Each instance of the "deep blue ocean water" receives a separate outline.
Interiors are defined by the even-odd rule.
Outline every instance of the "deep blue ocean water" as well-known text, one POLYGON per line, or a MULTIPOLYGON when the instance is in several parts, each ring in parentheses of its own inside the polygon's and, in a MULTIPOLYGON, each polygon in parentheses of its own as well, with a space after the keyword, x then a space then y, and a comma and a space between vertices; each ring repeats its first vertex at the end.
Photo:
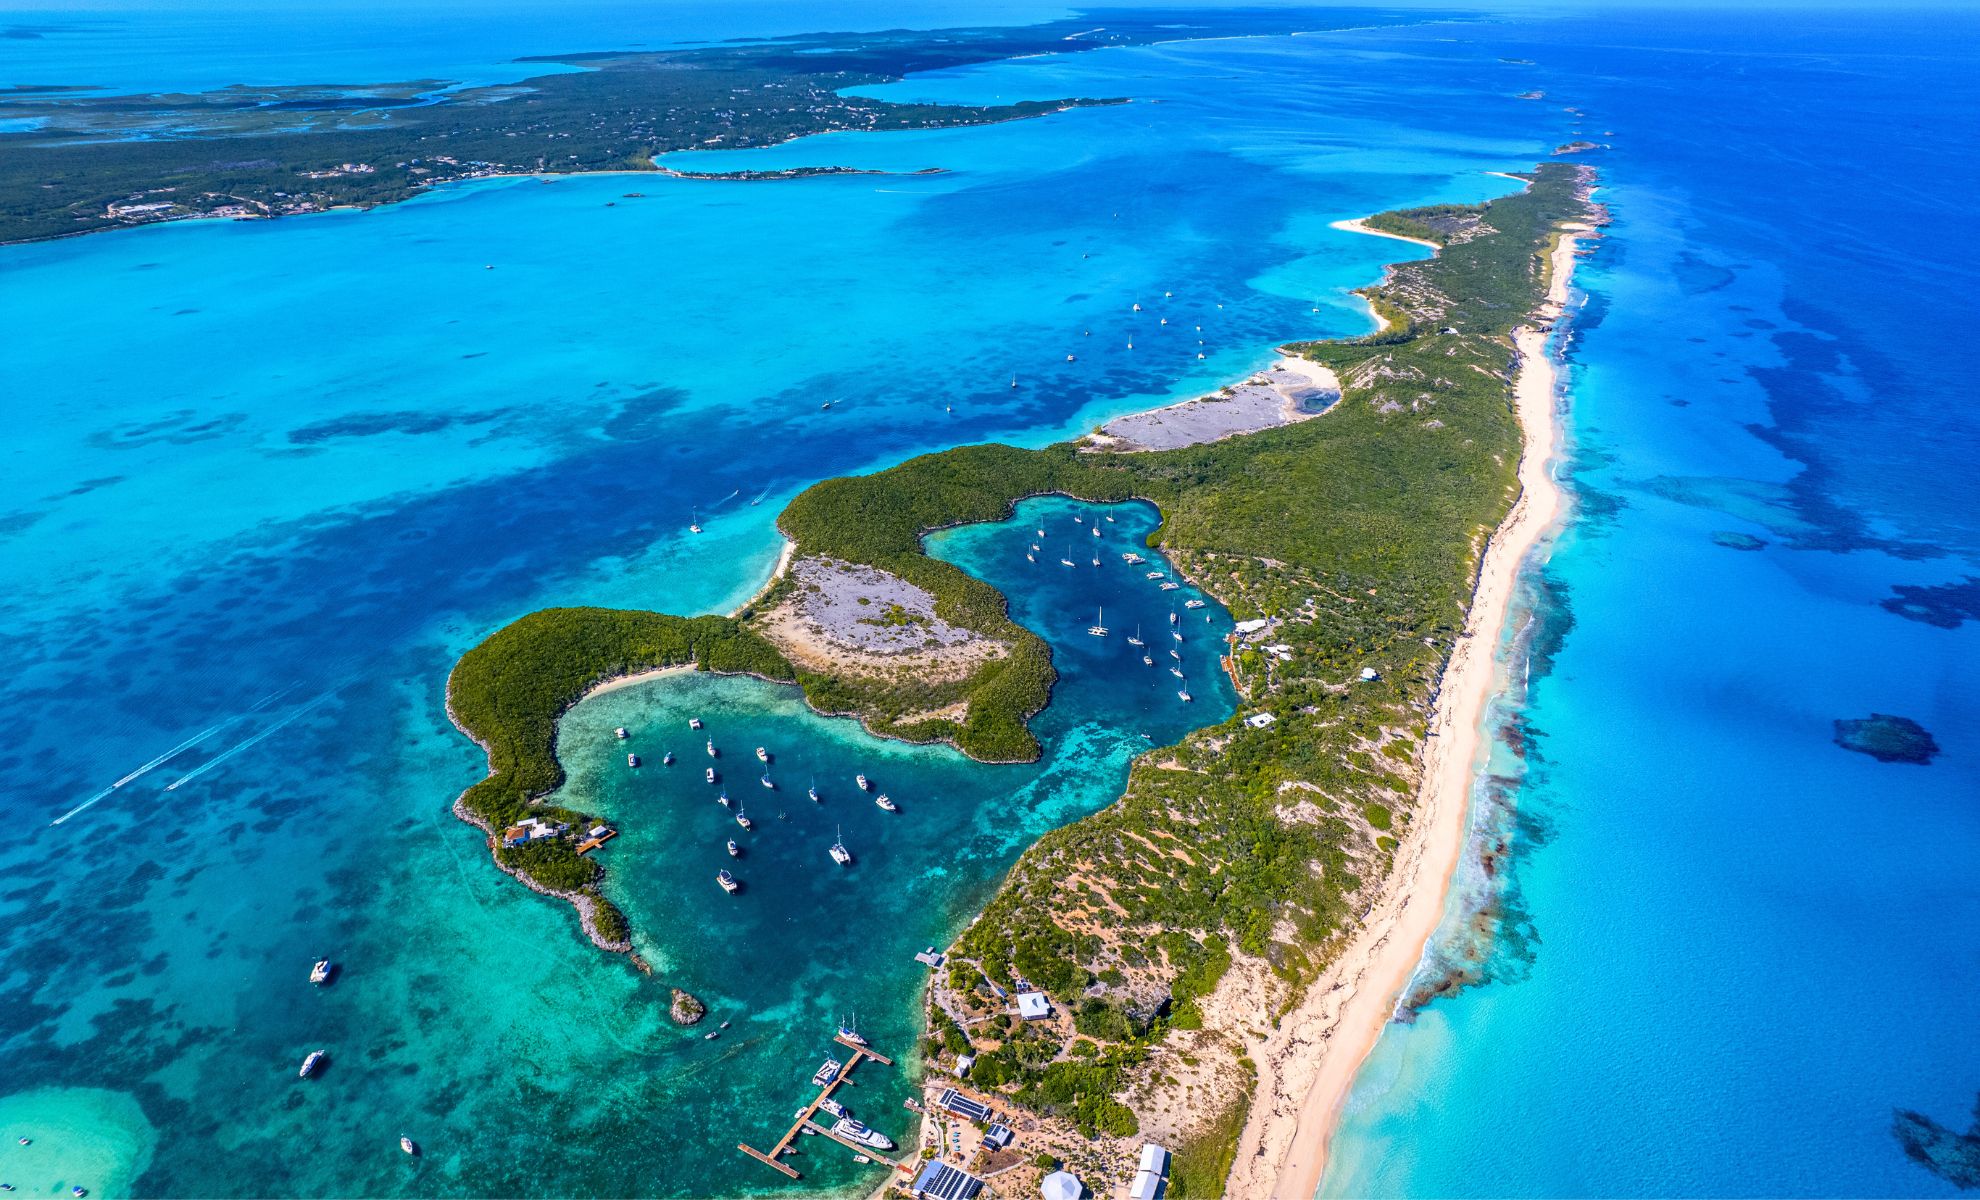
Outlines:
MULTIPOLYGON (((1322 1191, 1331 1195, 1954 1195, 1954 1187, 1906 1159, 1891 1132, 1894 1109, 1919 1110, 1959 1133, 1970 1127, 1980 1076, 1980 728, 1972 687, 1980 652, 1971 593, 1935 593, 1908 616, 1882 606, 1897 585, 1943 589, 1980 575, 1980 428, 1972 404, 1980 253, 1951 227, 1980 182, 1980 25, 1971 14, 1650 14, 1497 28, 1490 51, 1533 61, 1531 84, 1584 111, 1616 222, 1577 280, 1588 297, 1574 351, 1571 480, 1581 503, 1534 596, 1531 687, 1512 711, 1530 748, 1515 803, 1509 931, 1484 969, 1490 982, 1390 1029, 1360 1078, 1322 1191), (1875 712, 1911 716, 1932 732, 1943 752, 1930 766, 1878 762, 1831 745, 1833 720, 1875 712), (1758 552, 1715 545, 1721 530, 1763 539, 1758 552)), ((1518 779, 1522 764, 1501 743, 1493 769, 1518 779)), ((1431 47, 1407 34, 1390 44, 1414 53, 1431 47)))
MULTIPOLYGON (((367 214, 157 228, 0 251, 0 371, 11 419, 0 478, 1 795, 17 835, 0 844, 0 1176, 30 1194, 555 1194, 732 1194, 781 1184, 730 1147, 777 1129, 843 1013, 906 1059, 924 945, 952 936, 1031 836, 1108 802, 1132 751, 1229 711, 1206 660, 1188 709, 1085 623, 1166 619, 1138 575, 1025 564, 1017 539, 1061 501, 935 539, 936 550, 1008 590, 1017 617, 1052 640, 1061 672, 1038 766, 994 769, 871 739, 756 681, 674 677, 595 697, 563 729, 572 788, 623 822, 608 887, 639 923, 651 981, 583 945, 566 910, 516 889, 447 807, 482 766, 440 707, 452 658, 506 620, 544 604, 586 602, 716 612, 748 597, 771 569, 777 507, 812 480, 986 437, 1035 444, 1244 374, 1285 340, 1366 329, 1351 289, 1408 247, 1328 230, 1328 221, 1404 204, 1483 198, 1578 129, 1597 142, 1617 223, 1580 278, 1590 296, 1573 362, 1578 518, 1543 576, 1513 883, 1516 924, 1480 987, 1392 1029, 1364 1074, 1325 1189, 1338 1194, 1944 1193, 1889 1136, 1895 1106, 1963 1127, 1980 1083, 1973 624, 1944 602, 1937 626, 1880 608, 1894 585, 1943 586, 1975 573, 1970 251, 1956 234, 1976 168, 1971 23, 1651 17, 1451 24, 1044 57, 908 80, 892 94, 958 100, 1097 93, 1139 102, 981 129, 820 138, 749 156, 949 173, 743 185, 619 178, 482 182, 367 214), (699 779, 687 715, 710 719, 732 764, 757 743, 778 755, 733 900, 711 884, 729 828, 699 779), (1915 716, 1945 749, 1931 767, 1879 764, 1829 745, 1830 721, 1879 711, 1915 716), (735 1025, 714 1043, 664 1020, 667 985, 689 986, 735 1025), (619 767, 616 724, 681 750, 680 777, 619 767), (848 794, 860 763, 903 805, 893 818, 848 794), (333 1053, 323 1079, 298 1086, 294 1064, 312 1047, 333 1053), (346 964, 329 990, 301 982, 320 953, 346 964), (823 852, 839 828, 859 861, 839 872, 823 852), (1765 538, 1759 553, 1713 545, 1722 529, 1765 538), (1167 335, 1134 320, 1134 301, 1172 317, 1167 335)), ((186 11, 0 44, 1 79, 133 88, 421 77, 512 78, 511 55, 807 28, 807 12, 589 7, 468 22, 408 13, 278 27, 186 11)), ((903 1073, 872 1073, 859 1106, 897 1136, 903 1073)), ((804 1166, 820 1187, 872 1182, 824 1154, 804 1166)), ((1122 542, 1150 517, 1117 509, 1122 542)))

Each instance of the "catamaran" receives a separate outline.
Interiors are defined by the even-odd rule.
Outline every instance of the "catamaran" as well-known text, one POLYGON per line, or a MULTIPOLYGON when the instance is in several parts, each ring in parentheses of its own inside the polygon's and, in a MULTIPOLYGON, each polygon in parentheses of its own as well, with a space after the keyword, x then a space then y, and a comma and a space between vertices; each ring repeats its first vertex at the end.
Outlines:
POLYGON ((1135 635, 1128 639, 1128 644, 1139 648, 1145 644, 1140 635, 1141 628, 1138 623, 1135 635))
POLYGON ((823 1087, 835 1081, 844 1065, 837 1059, 827 1058, 812 1078, 812 1086, 823 1087))
POLYGON ((852 856, 850 852, 843 844, 842 831, 840 831, 829 852, 832 859, 841 866, 850 866, 852 862, 852 856))
POLYGON ((727 870, 718 870, 717 881, 724 891, 730 894, 736 893, 739 889, 740 885, 733 875, 727 870))
POLYGON ((1200 609, 1206 606, 1206 602, 1200 599, 1192 599, 1184 602, 1184 608, 1189 609, 1200 609))
POLYGON ((640 764, 639 756, 635 753, 629 753, 627 756, 627 765, 631 768, 638 768, 640 764))
POLYGON ((1146 572, 1145 578, 1151 580, 1156 580, 1164 578, 1164 572, 1159 570, 1146 572))
POLYGON ((628 730, 624 727, 616 727, 615 732, 616 739, 625 740, 629 737, 628 730))
POLYGON ((326 983, 333 968, 332 961, 326 958, 318 961, 314 964, 309 975, 310 983, 320 985, 326 983))
POLYGON ((703 728, 703 724, 700 718, 696 717, 692 717, 689 722, 691 731, 698 731, 703 728))
POLYGON ((1104 624, 1104 606, 1098 610, 1095 624, 1089 626, 1088 633, 1093 636, 1100 637, 1106 637, 1110 631, 1104 624))
POLYGON ((1164 592, 1178 589, 1180 585, 1172 581, 1165 581, 1159 585, 1159 590, 1164 592))

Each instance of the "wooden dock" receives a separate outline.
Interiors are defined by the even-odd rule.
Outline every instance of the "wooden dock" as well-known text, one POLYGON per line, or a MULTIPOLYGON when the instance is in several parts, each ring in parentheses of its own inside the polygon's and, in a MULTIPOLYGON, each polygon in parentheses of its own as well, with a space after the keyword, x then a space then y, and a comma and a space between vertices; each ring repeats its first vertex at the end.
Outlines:
POLYGON ((617 836, 619 832, 614 828, 608 828, 604 833, 597 837, 584 840, 576 846, 576 853, 584 854, 600 847, 605 842, 617 836))
POLYGON ((793 1144, 807 1128, 878 1162, 907 1174, 913 1172, 909 1164, 891 1159, 875 1150, 852 1141, 817 1123, 814 1118, 822 1103, 842 1085, 852 1085, 851 1074, 862 1060, 871 1059, 883 1065, 893 1066, 892 1060, 841 1035, 835 1035, 834 1041, 852 1052, 839 1072, 798 1115, 793 1124, 767 1153, 744 1143, 738 1143, 739 1150, 794 1179, 799 1178, 801 1173, 782 1161, 783 1156, 793 1152, 793 1144))

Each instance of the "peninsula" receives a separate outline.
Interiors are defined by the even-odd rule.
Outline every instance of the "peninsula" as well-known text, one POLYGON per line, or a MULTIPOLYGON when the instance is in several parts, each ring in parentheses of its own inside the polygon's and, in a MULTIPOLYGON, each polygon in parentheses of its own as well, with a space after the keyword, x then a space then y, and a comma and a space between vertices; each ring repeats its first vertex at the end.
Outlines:
MULTIPOLYGON (((1033 450, 986 444, 926 455, 869 476, 827 480, 800 494, 777 519, 791 545, 771 587, 737 615, 693 618, 599 609, 554 609, 517 620, 462 657, 448 684, 454 721, 488 750, 491 775, 460 797, 460 815, 490 831, 531 816, 581 829, 586 816, 545 805, 563 775, 553 752, 557 717, 591 690, 620 677, 679 666, 793 682, 820 711, 851 714, 881 736, 951 743, 980 761, 1024 761, 1039 752, 1026 720, 1046 704, 1055 676, 1046 644, 1009 620, 999 592, 921 550, 929 530, 1004 517, 1021 498, 1056 492, 1094 503, 1145 498, 1164 516, 1151 542, 1241 620, 1225 661, 1241 697, 1233 719, 1141 756, 1115 805, 1040 839, 958 941, 927 997, 929 1077, 1032 1111, 1040 1120, 1029 1147, 1106 1180, 1136 1135, 1174 1146, 1174 1195, 1311 1193, 1333 1112, 1429 934, 1460 843, 1476 733, 1514 573, 1556 502, 1546 474, 1556 390, 1546 354, 1579 238, 1600 220, 1588 168, 1552 161, 1527 174, 1522 192, 1485 204, 1376 215, 1369 230, 1433 243, 1436 256, 1397 266, 1364 294, 1383 324, 1369 337, 1286 348, 1338 391, 1318 417, 1289 405, 1284 422, 1235 432, 1211 421, 1203 438, 1154 450, 1113 433, 1033 450), (893 643, 834 619, 835 597, 857 593, 923 635, 893 643), (1049 1018, 1021 1020, 1005 997, 1030 988, 1049 998, 1049 1018)), ((630 949, 625 921, 597 890, 600 869, 558 837, 501 848, 495 857, 528 885, 572 899, 599 945, 630 949)))

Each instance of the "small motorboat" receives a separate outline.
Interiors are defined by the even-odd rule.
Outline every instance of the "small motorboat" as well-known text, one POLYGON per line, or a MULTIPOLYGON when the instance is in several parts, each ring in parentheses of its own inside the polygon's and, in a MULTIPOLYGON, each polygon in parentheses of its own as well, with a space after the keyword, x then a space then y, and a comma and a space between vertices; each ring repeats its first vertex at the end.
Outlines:
POLYGON ((419 1149, 416 1143, 410 1138, 402 1135, 399 1140, 399 1146, 403 1152, 409 1155, 416 1156, 419 1154, 419 1149))
MULTIPOLYGON (((863 1164, 870 1163, 873 1161, 868 1155, 862 1154, 857 1154, 851 1157, 854 1163, 863 1164)), ((812 1132, 808 1128, 806 1132, 812 1132)))
POLYGON ((1153 666, 1154 662, 1151 656, 1145 654, 1142 656, 1142 660, 1145 665, 1153 666))
POLYGON ((315 1072, 326 1057, 326 1052, 319 1050, 307 1054, 300 1067, 299 1078, 309 1078, 315 1072))
POLYGON ((891 813, 897 813, 899 810, 897 805, 885 794, 881 794, 876 798, 875 805, 884 811, 891 813))
POLYGON ((724 891, 730 894, 734 894, 739 890, 740 884, 730 872, 725 869, 718 872, 717 881, 724 891))
POLYGON ((704 1034, 704 1040, 716 1040, 720 1035, 720 1030, 712 1031, 704 1034))
POLYGON ((863 774, 856 774, 855 781, 857 786, 860 790, 865 791, 869 789, 869 782, 867 777, 863 774))
POLYGON ((716 781, 716 774, 713 768, 711 767, 705 770, 705 779, 708 784, 713 785, 716 781))
POLYGON ((310 983, 320 985, 326 983, 334 968, 331 960, 327 959, 318 960, 313 966, 309 976, 310 983))
POLYGON ((675 756, 670 750, 663 754, 662 762, 663 766, 671 766, 675 760, 675 756))
POLYGON ((628 730, 624 727, 616 727, 615 732, 616 738, 620 740, 626 740, 629 736, 628 730))
POLYGON ((707 755, 712 758, 719 756, 717 748, 713 744, 712 739, 708 739, 705 746, 707 755))
POLYGON ((755 754, 759 761, 768 764, 769 758, 766 748, 762 746, 755 747, 755 754))
POLYGON ((629 753, 627 756, 627 763, 628 767, 636 769, 640 766, 640 759, 636 753, 629 753))
POLYGON ((727 852, 731 858, 739 858, 741 854, 740 848, 734 839, 727 840, 727 852))

